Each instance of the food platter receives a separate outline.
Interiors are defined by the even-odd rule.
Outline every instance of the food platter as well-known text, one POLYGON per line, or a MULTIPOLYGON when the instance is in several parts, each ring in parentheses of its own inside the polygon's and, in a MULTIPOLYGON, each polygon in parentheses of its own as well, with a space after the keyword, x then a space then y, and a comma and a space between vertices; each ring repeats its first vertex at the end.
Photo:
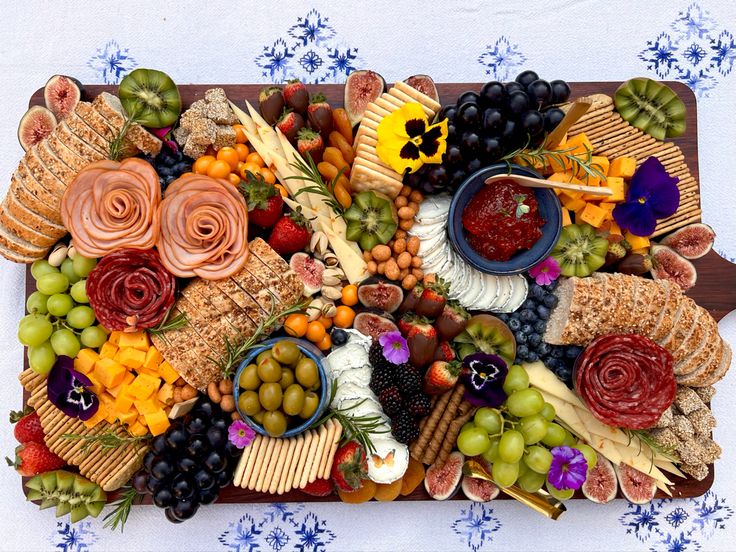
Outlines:
MULTIPOLYGON (((736 308, 736 267, 719 257, 713 250, 706 255, 694 261, 699 275, 698 284, 686 294, 718 320, 736 308)), ((687 129, 684 135, 671 140, 683 151, 684 161, 697 182, 698 175, 697 114, 694 94, 683 84, 670 81, 669 86, 680 96, 687 108, 687 129)), ((179 85, 183 108, 203 98, 206 91, 214 87, 222 88, 230 99, 242 105, 244 99, 256 105, 262 85, 179 85)), ((700 481, 690 478, 678 481, 671 489, 673 497, 689 497, 700 496, 710 488, 715 477, 712 464, 707 476, 700 481)), ((228 485, 219 495, 218 501, 222 503, 248 503, 273 502, 273 496, 228 485)), ((619 83, 596 82, 592 83, 572 83, 575 98, 593 94, 604 94, 613 95, 619 83)), ((478 89, 482 84, 445 83, 436 85, 443 105, 469 89, 478 89)), ((279 496, 279 501, 335 501, 339 499, 334 495, 322 497, 306 495, 299 491, 295 490, 279 496)), ((318 88, 334 107, 342 105, 343 86, 339 85, 323 85, 318 88)), ((87 85, 84 93, 91 99, 101 92, 115 92, 115 86, 87 85)), ((428 500, 432 499, 421 484, 417 489, 407 496, 401 496, 398 500, 428 500)), ((30 105, 44 105, 43 89, 39 89, 31 98, 30 105)), ((30 295, 36 288, 28 268, 26 295, 30 295)), ((657 497, 667 496, 659 491, 657 497)), ((499 498, 510 498, 502 493, 499 498)), ((583 498, 578 492, 575 498, 583 498)), ((144 500, 150 503, 150 495, 144 500)), ((457 499, 464 498, 458 494, 457 499)), ((28 396, 26 392, 24 402, 28 396)))

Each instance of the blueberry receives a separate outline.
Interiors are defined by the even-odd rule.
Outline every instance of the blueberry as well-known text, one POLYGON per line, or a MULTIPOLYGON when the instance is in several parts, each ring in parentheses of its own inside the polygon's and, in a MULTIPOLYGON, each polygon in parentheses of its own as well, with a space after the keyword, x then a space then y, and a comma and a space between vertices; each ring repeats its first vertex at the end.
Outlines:
POLYGON ((565 348, 565 357, 573 360, 577 358, 582 351, 582 348, 577 346, 569 346, 565 348))
POLYGON ((527 346, 522 344, 522 345, 517 346, 516 354, 519 359, 526 360, 527 357, 529 353, 529 350, 527 346))
POLYGON ((537 320, 534 324, 534 328, 535 332, 542 334, 545 332, 546 328, 546 321, 544 320, 537 320))
POLYGON ((521 331, 518 331, 514 333, 514 334, 517 344, 523 344, 527 342, 528 338, 526 334, 521 331))
POLYGON ((572 379, 572 371, 567 367, 563 367, 558 369, 555 373, 559 379, 566 383, 570 388, 572 379))
POLYGON ((549 308, 543 305, 539 305, 536 310, 538 315, 540 319, 546 320, 550 317, 550 312, 549 308))
POLYGON ((159 167, 158 170, 159 175, 163 177, 172 176, 173 174, 173 169, 169 167, 159 167))
POLYGON ((551 370, 556 373, 559 369, 565 366, 564 362, 560 359, 556 358, 548 358, 544 360, 545 365, 551 370))
POLYGON ((533 310, 529 309, 522 309, 519 314, 521 321, 526 322, 532 322, 536 320, 537 316, 537 315, 533 310))
POLYGON ((553 308, 557 305, 559 300, 558 299, 556 295, 552 294, 551 294, 544 297, 543 302, 546 307, 553 308))
POLYGON ((496 314, 496 317, 500 319, 502 321, 506 323, 509 321, 509 315, 506 313, 498 313, 500 314, 496 314))
POLYGON ((531 299, 527 299, 523 302, 522 307, 524 309, 532 309, 536 308, 537 304, 535 300, 531 299))
POLYGON ((537 349, 537 350, 541 355, 541 351, 539 351, 539 346, 542 342, 542 339, 539 333, 531 333, 528 337, 528 344, 532 347, 537 349))
POLYGON ((348 336, 347 332, 343 330, 338 328, 333 330, 331 334, 331 338, 333 346, 339 346, 343 345, 347 342, 348 336))
POLYGON ((546 355, 550 353, 551 351, 551 347, 548 343, 544 342, 543 342, 538 345, 536 349, 539 354, 542 355, 546 355))
POLYGON ((532 362, 539 360, 539 358, 538 354, 534 351, 530 351, 527 356, 527 361, 532 362))
POLYGON ((521 322, 516 318, 511 318, 507 323, 510 330, 515 331, 519 330, 521 327, 521 322))
POLYGON ((530 295, 534 298, 540 300, 544 298, 547 293, 543 287, 535 283, 536 284, 532 284, 530 291, 530 295))
POLYGON ((552 346, 551 349, 550 356, 551 354, 552 358, 559 359, 563 358, 565 351, 563 347, 557 346, 552 346))
POLYGON ((556 288, 558 284, 558 280, 555 280, 548 284, 547 284, 544 286, 547 291, 552 291, 556 288))

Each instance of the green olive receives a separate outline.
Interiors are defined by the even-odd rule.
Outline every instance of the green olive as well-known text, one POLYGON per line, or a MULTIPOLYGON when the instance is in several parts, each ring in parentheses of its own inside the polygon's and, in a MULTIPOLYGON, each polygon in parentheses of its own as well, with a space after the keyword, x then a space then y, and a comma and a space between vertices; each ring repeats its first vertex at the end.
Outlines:
POLYGON ((296 379, 301 385, 307 388, 311 388, 319 383, 319 374, 318 369, 314 361, 308 358, 302 358, 297 364, 295 370, 296 379))
POLYGON ((265 409, 269 411, 275 411, 280 407, 282 402, 283 392, 280 385, 276 383, 265 383, 260 386, 258 393, 261 405, 265 409))
POLYGON ((271 348, 273 358, 282 364, 293 364, 299 359, 300 351, 297 345, 291 341, 283 340, 285 341, 280 341, 273 345, 272 350, 271 348))
POLYGON ((270 349, 269 349, 260 353, 256 358, 256 364, 259 365, 264 359, 268 358, 272 358, 272 353, 270 349))
POLYGON ((314 414, 318 407, 319 403, 319 396, 312 391, 307 391, 304 395, 304 403, 302 408, 299 413, 299 417, 303 419, 308 419, 314 414))
POLYGON ((262 426, 263 424, 263 419, 266 412, 265 410, 259 410, 256 414, 252 416, 252 419, 257 423, 262 426))
POLYGON ((294 372, 289 368, 282 368, 282 373, 280 383, 281 386, 284 390, 294 383, 295 383, 294 372))
POLYGON ((270 436, 277 437, 281 436, 286 431, 287 425, 287 420, 284 414, 280 411, 272 411, 264 414, 263 419, 263 427, 270 436))
POLYGON ((238 401, 238 406, 241 412, 247 416, 253 416, 261 410, 261 406, 258 393, 252 389, 240 394, 238 401))
POLYGON ((296 415, 300 413, 304 405, 305 399, 305 393, 302 387, 297 384, 292 384, 284 391, 283 403, 282 407, 284 412, 288 415, 296 415))
POLYGON ((282 371, 280 364, 272 358, 265 358, 264 360, 258 363, 257 369, 258 377, 265 383, 273 383, 281 381, 282 371))
POLYGON ((243 371, 240 376, 239 381, 239 386, 247 390, 256 390, 261 385, 261 381, 257 373, 257 366, 254 364, 249 364, 243 371))

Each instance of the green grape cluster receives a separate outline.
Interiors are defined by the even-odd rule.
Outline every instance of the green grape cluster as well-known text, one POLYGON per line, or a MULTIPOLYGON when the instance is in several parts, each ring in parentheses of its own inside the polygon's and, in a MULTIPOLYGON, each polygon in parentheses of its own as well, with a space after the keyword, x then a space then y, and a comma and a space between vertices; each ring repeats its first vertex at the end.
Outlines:
POLYGON ((541 393, 530 387, 528 375, 522 365, 512 365, 502 387, 507 395, 506 401, 498 408, 483 407, 478 409, 473 419, 463 426, 457 440, 458 449, 467 456, 481 456, 489 463, 494 481, 499 487, 507 487, 515 484, 529 492, 535 492, 545 486, 552 495, 561 500, 570 499, 575 492, 571 490, 558 490, 550 484, 547 477, 553 458, 551 448, 564 445, 576 448, 582 453, 591 469, 597 461, 596 452, 588 445, 579 443, 569 431, 554 421, 556 414, 554 407, 545 401, 541 393))
POLYGON ((31 266, 31 272, 38 289, 27 298, 26 307, 28 314, 21 319, 18 326, 17 337, 22 344, 28 347, 27 355, 30 367, 39 374, 45 375, 50 371, 58 355, 65 355, 74 358, 82 346, 94 348, 102 346, 107 338, 107 333, 103 327, 95 324, 96 320, 94 310, 90 307, 86 291, 86 277, 96 265, 96 259, 89 259, 77 254, 72 258, 66 257, 58 268, 45 260, 37 260, 31 266))

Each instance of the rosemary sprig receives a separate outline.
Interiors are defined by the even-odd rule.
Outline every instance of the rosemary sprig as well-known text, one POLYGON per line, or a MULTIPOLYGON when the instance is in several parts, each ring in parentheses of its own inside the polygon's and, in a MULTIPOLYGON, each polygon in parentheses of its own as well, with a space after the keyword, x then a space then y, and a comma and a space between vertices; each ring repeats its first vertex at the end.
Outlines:
POLYGON ((135 436, 119 436, 111 429, 104 433, 93 435, 85 435, 66 433, 61 436, 65 439, 83 441, 81 449, 82 453, 88 453, 91 446, 96 443, 99 444, 104 454, 120 447, 132 444, 136 447, 143 446, 150 440, 151 435, 135 436))
POLYGON ((294 176, 286 177, 286 179, 294 179, 311 182, 311 185, 302 187, 296 192, 295 196, 305 193, 313 193, 325 197, 324 201, 338 216, 342 216, 344 212, 343 207, 339 204, 330 190, 333 190, 335 185, 344 172, 345 168, 341 169, 328 185, 325 184, 316 164, 311 156, 307 155, 305 160, 297 158, 296 162, 289 164, 294 168, 303 174, 303 176, 294 176))
POLYGON ((234 373, 236 367, 250 349, 271 329, 284 317, 304 310, 308 303, 305 301, 294 304, 281 310, 277 311, 276 303, 277 299, 273 293, 269 291, 271 301, 271 305, 268 316, 260 322, 254 333, 250 337, 239 343, 231 341, 228 337, 224 337, 225 351, 223 359, 217 359, 211 356, 207 358, 220 368, 224 379, 231 378, 234 373))
POLYGON ((114 532, 119 526, 122 534, 126 522, 129 516, 132 506, 142 501, 143 495, 139 494, 133 487, 127 485, 122 488, 122 492, 119 498, 111 504, 115 508, 104 517, 105 522, 103 528, 109 528, 114 532))
MULTIPOLYGON (((641 430, 624 429, 631 442, 634 438, 638 438, 641 446, 646 445, 650 448, 653 454, 660 455, 673 462, 678 462, 679 460, 676 455, 674 448, 664 446, 657 442, 647 431, 641 430)), ((652 457, 652 463, 654 460, 652 457)))
POLYGON ((585 181, 588 182, 590 178, 603 180, 605 178, 598 165, 592 162, 592 151, 586 147, 586 154, 582 156, 572 153, 575 148, 573 147, 565 149, 553 150, 546 149, 544 143, 536 148, 529 148, 528 142, 526 145, 516 150, 509 153, 500 159, 507 164, 510 173, 512 161, 520 161, 531 166, 539 165, 544 166, 550 165, 552 160, 562 167, 566 166, 566 162, 569 163, 575 174, 585 174, 585 181))
POLYGON ((168 342, 167 338, 165 334, 166 332, 183 328, 188 324, 188 319, 185 311, 178 314, 170 318, 167 315, 161 323, 155 327, 148 330, 149 334, 159 337, 165 341, 168 342))
POLYGON ((109 154, 109 158, 114 161, 118 160, 124 139, 131 125, 136 124, 138 115, 137 110, 131 116, 126 119, 118 134, 110 143, 109 154))

